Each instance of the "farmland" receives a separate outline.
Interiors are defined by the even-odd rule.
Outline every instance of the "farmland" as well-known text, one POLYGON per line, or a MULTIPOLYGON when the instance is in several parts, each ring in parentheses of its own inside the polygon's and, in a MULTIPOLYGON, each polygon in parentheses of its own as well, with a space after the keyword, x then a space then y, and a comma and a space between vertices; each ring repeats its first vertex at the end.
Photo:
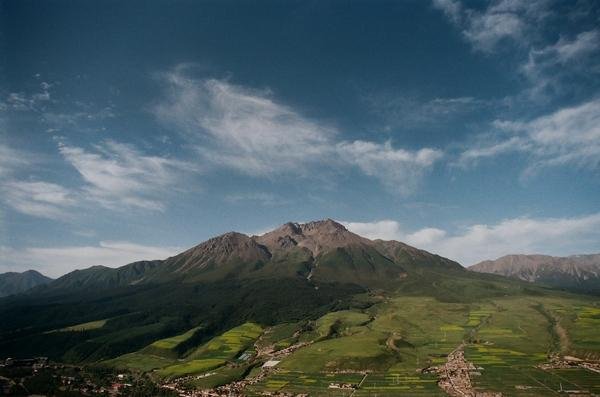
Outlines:
POLYGON ((600 311, 593 301, 544 297, 496 298, 473 303, 443 302, 430 297, 412 297, 391 295, 363 309, 349 309, 330 312, 312 321, 263 327, 255 323, 244 323, 180 354, 176 347, 190 340, 201 327, 196 327, 176 336, 158 340, 137 352, 124 355, 106 363, 142 371, 152 371, 158 379, 182 379, 177 385, 185 388, 206 389, 230 384, 250 395, 266 393, 308 393, 312 395, 344 396, 443 395, 435 369, 446 363, 447 355, 460 345, 464 345, 464 359, 475 367, 469 381, 474 391, 501 392, 505 395, 528 396, 556 395, 561 389, 581 392, 596 393, 600 387, 599 375, 581 367, 565 368, 540 368, 560 352, 592 356, 598 353, 600 340, 600 311), (260 369, 261 364, 270 359, 278 361, 274 368, 260 369), (557 327, 565 329, 565 335, 560 336, 557 327))

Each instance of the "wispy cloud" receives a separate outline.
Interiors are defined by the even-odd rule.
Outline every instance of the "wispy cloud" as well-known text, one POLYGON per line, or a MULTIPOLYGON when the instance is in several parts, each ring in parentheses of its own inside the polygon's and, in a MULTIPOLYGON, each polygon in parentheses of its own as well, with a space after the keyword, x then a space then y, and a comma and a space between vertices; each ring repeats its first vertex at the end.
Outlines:
POLYGON ((4 260, 0 268, 0 272, 7 271, 22 271, 26 269, 35 269, 49 276, 57 277, 76 269, 81 269, 96 265, 101 265, 111 267, 116 267, 140 260, 164 259, 181 251, 180 247, 167 247, 143 245, 125 241, 100 241, 97 245, 56 247, 49 248, 41 247, 32 247, 19 249, 0 246, 0 254, 4 260))
POLYGON ((0 191, 2 192, 4 202, 15 210, 22 213, 33 216, 52 219, 60 219, 64 220, 70 218, 73 214, 69 211, 77 202, 74 192, 59 185, 52 183, 37 181, 32 182, 18 181, 5 181, 0 191))
POLYGON ((592 77, 600 74, 600 32, 597 28, 579 33, 573 38, 560 37, 557 42, 540 48, 531 48, 527 60, 521 66, 521 73, 531 82, 532 86, 529 92, 529 96, 542 98, 561 93, 565 90, 566 81, 572 80, 574 76, 588 80, 592 77))
POLYGON ((317 173, 317 165, 320 172, 349 164, 355 166, 365 174, 379 179, 387 186, 394 186, 393 191, 407 193, 416 186, 416 182, 439 156, 439 151, 431 149, 411 151, 392 147, 391 143, 383 143, 359 141, 355 142, 343 141, 341 132, 331 126, 309 119, 296 110, 278 102, 268 90, 253 90, 233 84, 227 81, 214 79, 199 79, 187 76, 188 65, 180 65, 162 76, 168 88, 168 99, 156 106, 155 111, 160 120, 178 128, 195 148, 203 160, 214 166, 230 168, 247 175, 262 177, 289 175, 308 177, 317 173), (401 189, 396 188, 399 182, 406 186, 401 189))
POLYGON ((467 266, 488 259, 494 259, 507 254, 528 254, 537 253, 553 255, 566 255, 597 252, 600 245, 600 213, 580 217, 560 218, 541 218, 537 219, 526 217, 507 219, 495 224, 476 224, 454 231, 448 231, 437 228, 425 228, 414 231, 408 231, 403 228, 402 224, 394 220, 385 220, 370 222, 343 222, 350 230, 369 238, 377 238, 402 241, 420 248, 451 258, 467 266))
POLYGON ((458 0, 433 0, 433 6, 443 12, 461 31, 466 40, 470 42, 476 50, 487 52, 493 52, 504 40, 519 44, 529 41, 529 37, 536 24, 548 14, 548 0, 498 0, 492 1, 482 10, 467 7, 458 0))
POLYGON ((470 164, 481 159, 492 157, 507 153, 518 152, 528 154, 529 162, 525 175, 531 175, 543 168, 568 165, 596 169, 600 164, 600 98, 576 106, 564 108, 550 114, 527 121, 498 121, 494 122, 495 133, 481 136, 478 143, 464 151, 460 156, 459 163, 463 165, 470 164))
MULTIPOLYGON (((490 0, 483 9, 469 7, 459 0, 433 0, 434 8, 441 10, 458 29, 475 50, 490 54, 503 50, 512 49, 518 65, 517 72, 527 79, 531 86, 519 95, 519 100, 524 103, 528 101, 545 102, 558 95, 564 95, 581 89, 582 85, 581 81, 596 82, 600 71, 600 32, 597 28, 585 30, 575 33, 571 31, 561 31, 561 23, 577 14, 577 19, 589 12, 586 2, 571 2, 563 11, 564 16, 553 10, 551 0, 490 0), (558 39, 547 34, 547 28, 551 23, 555 29, 560 35, 558 39), (576 77, 580 82, 574 83, 576 77)), ((593 13, 588 17, 593 19, 593 13)))
POLYGON ((164 199, 168 194, 168 189, 176 188, 183 172, 197 170, 194 166, 179 160, 143 154, 134 146, 107 140, 89 150, 69 145, 65 143, 59 143, 59 150, 62 155, 79 173, 86 183, 82 190, 87 198, 93 200, 110 209, 129 208, 137 208, 161 211, 165 209, 164 199))
POLYGON ((169 99, 156 108, 157 115, 163 120, 173 124, 185 132, 203 158, 214 164, 231 168, 246 174, 265 176, 289 173, 304 173, 309 165, 320 162, 331 150, 331 141, 335 134, 335 130, 309 120, 290 108, 279 103, 272 99, 267 91, 254 91, 216 79, 197 79, 186 77, 182 65, 164 76, 169 86, 169 99))
POLYGON ((498 105, 498 101, 485 100, 469 96, 457 97, 440 97, 425 99, 412 96, 400 95, 396 93, 380 93, 368 93, 362 97, 370 113, 374 114, 384 125, 383 130, 389 130, 400 128, 410 128, 416 125, 438 125, 454 119, 493 108, 498 105))
POLYGON ((13 148, 5 144, 0 143, 0 178, 4 178, 14 173, 20 169, 25 168, 31 165, 34 161, 33 157, 28 153, 13 148))
POLYGON ((338 150, 344 160, 350 164, 355 165, 367 175, 378 178, 389 190, 404 194, 411 193, 415 191, 423 176, 444 155, 441 151, 427 148, 416 151, 411 151, 393 148, 390 142, 383 144, 357 140, 353 142, 343 142, 338 144, 338 150))
POLYGON ((43 111, 48 104, 52 101, 50 89, 52 88, 53 84, 46 82, 41 82, 35 93, 17 92, 10 92, 0 99, 0 111, 43 111))

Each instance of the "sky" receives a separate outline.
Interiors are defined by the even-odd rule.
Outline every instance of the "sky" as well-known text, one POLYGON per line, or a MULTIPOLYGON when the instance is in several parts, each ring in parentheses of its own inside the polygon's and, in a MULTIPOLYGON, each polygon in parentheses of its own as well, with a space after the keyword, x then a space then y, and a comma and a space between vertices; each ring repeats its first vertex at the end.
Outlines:
POLYGON ((288 221, 302 222, 332 217, 365 237, 399 240, 455 260, 466 266, 512 253, 539 253, 559 256, 600 252, 600 3, 593 0, 549 0, 259 1, 65 1, 0 0, 0 271, 38 270, 54 278, 74 269, 95 265, 120 266, 135 260, 164 258, 229 230, 257 235, 288 221))

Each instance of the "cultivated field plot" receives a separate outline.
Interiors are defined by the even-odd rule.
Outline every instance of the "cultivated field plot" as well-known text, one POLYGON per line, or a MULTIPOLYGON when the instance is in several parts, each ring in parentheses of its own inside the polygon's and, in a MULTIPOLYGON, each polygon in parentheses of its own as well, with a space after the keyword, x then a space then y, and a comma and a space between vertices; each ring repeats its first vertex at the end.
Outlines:
POLYGON ((226 332, 221 335, 214 338, 191 353, 183 362, 160 369, 157 373, 159 376, 171 378, 200 373, 217 368, 234 359, 251 346, 260 335, 262 331, 262 327, 253 323, 245 323, 226 332))
POLYGON ((190 354, 187 359, 215 359, 230 360, 236 357, 243 351, 250 347, 262 332, 262 327, 253 323, 245 323, 226 332, 221 335, 214 338, 190 354))
POLYGON ((411 371, 412 372, 394 373, 387 373, 383 374, 373 373, 368 374, 361 386, 353 396, 396 396, 400 394, 404 396, 441 396, 445 395, 437 385, 437 377, 434 375, 427 375, 421 374, 411 371))
POLYGON ((217 358, 209 358, 205 359, 197 359, 186 361, 182 363, 169 366, 158 371, 157 374, 162 377, 171 378, 179 377, 192 374, 196 374, 205 372, 209 370, 217 368, 225 364, 225 360, 217 358))
POLYGON ((294 371, 281 370, 272 374, 267 378, 254 385, 249 386, 247 389, 250 395, 267 392, 306 393, 312 396, 348 396, 355 390, 349 389, 344 389, 342 385, 358 385, 365 375, 358 373, 345 373, 341 374, 333 373, 309 373, 294 371))
POLYGON ((479 342, 468 345, 465 350, 465 357, 479 368, 481 375, 472 377, 473 384, 477 390, 501 392, 506 395, 523 396, 534 396, 557 395, 562 390, 568 390, 574 393, 594 393, 600 381, 600 375, 584 369, 570 369, 542 370, 534 366, 549 361, 549 356, 564 349, 564 344, 571 344, 570 338, 574 337, 580 338, 576 345, 580 347, 584 346, 597 351, 596 343, 600 340, 600 325, 594 317, 597 312, 588 306, 582 306, 573 302, 573 306, 565 305, 565 300, 560 300, 560 306, 554 301, 542 298, 530 299, 499 299, 494 302, 496 307, 476 331, 473 338, 479 342), (557 331, 553 314, 560 318, 560 322, 568 325, 568 333, 557 331), (594 325, 598 326, 592 331, 594 325))
POLYGON ((149 371, 154 369, 161 368, 171 365, 176 361, 178 354, 176 350, 177 346, 191 338, 200 327, 196 327, 184 333, 173 337, 158 340, 139 351, 123 355, 114 359, 102 362, 106 365, 119 368, 141 371, 149 371))
POLYGON ((561 369, 550 371, 558 380, 563 390, 579 390, 584 392, 588 392, 593 394, 600 395, 600 374, 581 368, 575 368, 571 369, 561 369))
POLYGON ((378 305, 371 309, 375 319, 367 326, 372 330, 393 338, 393 346, 388 344, 396 356, 395 364, 388 370, 393 371, 415 370, 444 360, 443 356, 455 349, 465 337, 467 323, 470 306, 465 304, 443 303, 431 298, 399 297, 378 305))
POLYGON ((166 350, 171 350, 176 348, 177 346, 191 338, 201 327, 195 327, 184 333, 170 338, 167 338, 156 341, 149 346, 149 347, 166 350))
POLYGON ((58 329, 51 331, 47 331, 50 332, 80 332, 93 330, 102 328, 106 323, 109 319, 101 319, 103 320, 98 320, 79 324, 58 329))

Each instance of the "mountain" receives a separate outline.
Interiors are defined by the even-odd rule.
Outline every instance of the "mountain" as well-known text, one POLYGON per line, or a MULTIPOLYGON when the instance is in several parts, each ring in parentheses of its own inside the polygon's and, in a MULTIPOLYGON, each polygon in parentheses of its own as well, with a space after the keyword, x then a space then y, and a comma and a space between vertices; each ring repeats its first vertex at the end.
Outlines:
POLYGON ((117 268, 111 268, 104 266, 93 266, 86 269, 73 271, 55 280, 42 288, 35 289, 36 291, 49 290, 75 289, 92 287, 97 288, 109 288, 136 284, 144 281, 146 277, 161 265, 163 261, 139 261, 117 268))
POLYGON ((535 283, 582 292, 595 293, 600 293, 600 253, 591 255, 577 255, 565 257, 557 257, 542 255, 508 255, 492 261, 488 260, 471 266, 469 270, 485 273, 491 273, 535 283))
POLYGON ((370 240, 348 231, 344 226, 332 220, 328 219, 301 224, 289 222, 272 231, 259 236, 249 236, 233 231, 210 239, 177 255, 164 260, 140 261, 116 269, 100 266, 74 271, 59 278, 46 287, 45 291, 62 291, 69 289, 98 288, 102 289, 130 285, 154 284, 179 280, 186 283, 195 282, 209 282, 223 280, 248 280, 290 278, 306 279, 313 283, 328 282, 350 283, 371 288, 381 287, 385 288, 407 276, 407 268, 423 266, 462 270, 458 263, 395 241, 370 240))
MULTIPOLYGON (((175 256, 161 260, 135 262, 115 269, 100 266, 74 271, 46 285, 0 299, 0 359, 45 357, 92 371, 97 376, 106 376, 105 383, 115 382, 116 373, 136 377, 141 373, 149 381, 180 388, 173 395, 191 395, 190 389, 213 389, 210 395, 415 395, 474 395, 539 396, 560 394, 567 375, 570 389, 583 395, 600 394, 600 388, 590 380, 600 358, 600 311, 596 297, 575 294, 493 274, 470 271, 451 260, 397 241, 370 240, 353 233, 337 222, 329 219, 305 223, 287 223, 259 237, 230 232, 210 239, 175 256), (561 360, 569 358, 568 370, 561 360)), ((33 393, 36 382, 22 381, 23 371, 4 371, 33 393)), ((53 374, 41 370, 37 384, 46 385, 53 374)), ((570 272, 588 280, 592 277, 580 270, 570 272)), ((38 394, 55 395, 47 387, 38 394)), ((136 393, 126 395, 156 395, 148 391, 136 393)), ((593 257, 579 260, 592 264, 593 257)))
POLYGON ((10 272, 0 274, 0 297, 21 293, 37 286, 46 284, 52 281, 52 279, 43 275, 35 270, 28 270, 22 273, 10 272))
POLYGON ((22 357, 42 355, 70 362, 88 362, 115 357, 141 348, 155 340, 171 336, 202 324, 204 338, 250 321, 267 326, 288 322, 309 321, 332 311, 371 306, 385 295, 396 294, 418 297, 426 296, 442 302, 472 302, 486 298, 516 294, 541 293, 524 282, 508 282, 502 277, 468 271, 456 262, 396 241, 370 240, 351 232, 335 221, 328 219, 305 223, 287 223, 258 237, 232 232, 212 238, 175 256, 162 260, 140 261, 117 268, 98 266, 71 272, 46 285, 37 287, 22 295, 0 299, 0 318, 9 320, 0 322, 0 356, 22 357), (58 331, 86 328, 86 332, 58 331), (99 327, 87 330, 90 324, 105 324, 99 327))

